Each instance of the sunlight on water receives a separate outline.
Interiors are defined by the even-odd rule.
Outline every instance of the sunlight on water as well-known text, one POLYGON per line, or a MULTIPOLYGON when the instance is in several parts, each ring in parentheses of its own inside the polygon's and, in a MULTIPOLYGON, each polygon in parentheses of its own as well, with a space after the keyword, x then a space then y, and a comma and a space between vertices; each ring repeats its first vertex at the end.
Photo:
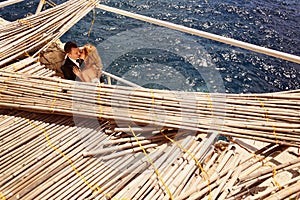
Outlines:
MULTIPOLYGON (((90 37, 86 36, 94 16, 90 13, 60 39, 64 42, 71 40, 76 41, 80 46, 88 42, 97 46, 100 53, 103 57, 105 70, 120 76, 126 75, 133 82, 137 81, 141 83, 142 79, 148 87, 159 87, 164 82, 176 82, 176 78, 181 80, 178 89, 192 91, 208 91, 213 88, 217 88, 221 91, 232 93, 258 93, 297 89, 300 89, 300 65, 266 56, 186 34, 179 34, 175 31, 146 32, 149 24, 96 9, 97 16, 90 37), (218 74, 217 82, 211 77, 218 74), (208 74, 212 68, 214 73, 208 74), (208 67, 204 66, 208 63, 208 67)), ((213 0, 215 1, 176 0, 140 1, 111 0, 103 2, 104 4, 137 13, 228 37, 300 56, 300 2, 296 0, 277 1, 273 0, 267 1, 259 0, 251 1, 213 0)), ((8 7, 10 9, 0 9, 0 16, 8 20, 15 20, 35 12, 38 1, 26 1, 8 7)), ((56 0, 55 3, 61 3, 61 0, 56 0)))

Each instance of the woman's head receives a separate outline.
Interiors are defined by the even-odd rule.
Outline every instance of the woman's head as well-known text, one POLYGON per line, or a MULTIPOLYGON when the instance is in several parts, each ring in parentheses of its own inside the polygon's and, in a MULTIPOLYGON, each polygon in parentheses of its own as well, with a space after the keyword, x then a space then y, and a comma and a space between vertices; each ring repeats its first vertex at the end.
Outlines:
POLYGON ((87 57, 93 53, 93 51, 96 51, 96 47, 93 46, 89 44, 87 44, 83 46, 80 50, 80 58, 85 60, 87 57))
POLYGON ((101 75, 102 67, 102 63, 101 59, 98 54, 97 48, 94 46, 90 44, 87 44, 82 48, 81 53, 82 57, 80 58, 84 59, 85 65, 87 68, 92 67, 94 67, 101 75))

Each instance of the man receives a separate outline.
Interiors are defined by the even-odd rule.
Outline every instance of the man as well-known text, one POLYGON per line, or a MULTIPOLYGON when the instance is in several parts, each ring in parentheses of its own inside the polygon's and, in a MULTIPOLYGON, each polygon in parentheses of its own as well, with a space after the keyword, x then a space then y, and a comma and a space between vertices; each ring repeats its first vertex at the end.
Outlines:
POLYGON ((78 67, 79 70, 82 62, 79 58, 80 56, 80 51, 76 43, 69 41, 64 45, 64 50, 66 54, 66 58, 61 68, 65 79, 72 80, 74 80, 75 82, 76 76, 73 71, 74 66, 75 67, 78 67))

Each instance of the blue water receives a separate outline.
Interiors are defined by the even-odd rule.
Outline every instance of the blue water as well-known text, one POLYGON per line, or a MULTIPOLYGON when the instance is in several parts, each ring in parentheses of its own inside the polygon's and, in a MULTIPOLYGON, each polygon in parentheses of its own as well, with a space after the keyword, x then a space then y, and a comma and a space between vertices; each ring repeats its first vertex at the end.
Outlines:
MULTIPOLYGON (((97 46, 103 62, 105 70, 119 76, 146 87, 192 91, 200 91, 236 93, 260 93, 300 89, 300 65, 216 42, 191 35, 163 28, 139 21, 97 9, 95 13, 91 12, 60 39, 64 42, 71 40, 76 41, 80 46, 88 42, 97 46), (93 17, 95 21, 90 35, 88 35, 93 17)), ((167 21, 262 46, 300 56, 300 0, 241 0, 237 1, 229 0, 141 0, 137 1, 129 0, 107 0, 103 4, 167 21)), ((29 12, 34 13, 39 1, 27 1, 0 10, 0 16, 8 20, 15 20, 23 17, 29 12)), ((64 1, 55 0, 56 4, 64 1)))

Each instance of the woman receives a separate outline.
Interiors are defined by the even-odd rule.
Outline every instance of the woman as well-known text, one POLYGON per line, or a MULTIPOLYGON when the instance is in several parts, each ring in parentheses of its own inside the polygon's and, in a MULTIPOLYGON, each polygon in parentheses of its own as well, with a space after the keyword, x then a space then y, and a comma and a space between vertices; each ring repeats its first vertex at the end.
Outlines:
POLYGON ((75 67, 73 69, 74 74, 76 74, 76 76, 80 78, 81 81, 86 82, 100 83, 100 78, 102 71, 102 67, 103 67, 101 59, 98 54, 96 47, 89 44, 86 44, 81 50, 80 59, 83 59, 84 61, 83 66, 84 64, 84 68, 85 69, 81 70, 75 67))

